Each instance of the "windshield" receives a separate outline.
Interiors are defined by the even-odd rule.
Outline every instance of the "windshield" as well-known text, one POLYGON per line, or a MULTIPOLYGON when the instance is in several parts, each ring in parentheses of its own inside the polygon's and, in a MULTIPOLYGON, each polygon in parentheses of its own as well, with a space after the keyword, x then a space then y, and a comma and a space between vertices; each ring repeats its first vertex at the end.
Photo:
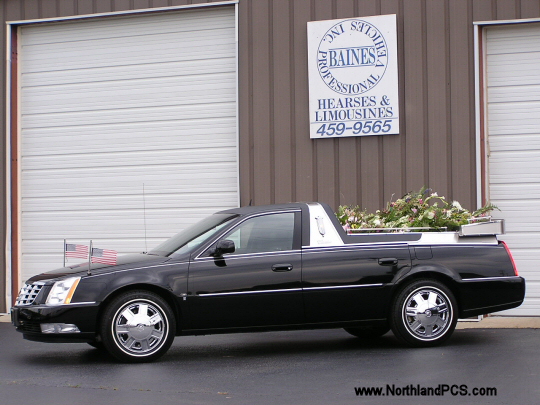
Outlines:
POLYGON ((238 216, 235 214, 214 214, 192 225, 166 241, 161 244, 148 253, 152 255, 169 256, 174 253, 179 254, 188 252, 196 248, 209 239, 218 232, 228 223, 238 216))

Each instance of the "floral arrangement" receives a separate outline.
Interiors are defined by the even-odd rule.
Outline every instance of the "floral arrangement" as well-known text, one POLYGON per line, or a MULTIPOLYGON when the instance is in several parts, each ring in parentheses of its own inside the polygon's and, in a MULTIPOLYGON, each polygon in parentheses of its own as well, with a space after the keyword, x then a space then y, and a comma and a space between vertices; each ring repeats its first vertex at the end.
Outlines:
POLYGON ((394 202, 390 201, 384 210, 378 210, 374 213, 369 213, 358 206, 340 206, 336 215, 343 226, 346 230, 377 228, 432 228, 430 229, 418 229, 422 231, 430 230, 435 231, 455 231, 472 220, 488 216, 491 211, 499 208, 489 203, 473 213, 462 207, 460 203, 456 201, 450 202, 429 188, 423 188, 417 192, 410 192, 394 202))

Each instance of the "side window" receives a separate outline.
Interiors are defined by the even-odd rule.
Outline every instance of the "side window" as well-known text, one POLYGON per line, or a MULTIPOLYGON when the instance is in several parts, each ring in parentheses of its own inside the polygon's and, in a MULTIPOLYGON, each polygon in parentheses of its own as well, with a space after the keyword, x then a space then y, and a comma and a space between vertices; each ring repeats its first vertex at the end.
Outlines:
POLYGON ((288 213, 272 214, 259 216, 249 219, 242 223, 221 239, 228 239, 234 241, 236 250, 234 254, 240 254, 282 251, 291 250, 293 247, 294 235, 295 213, 288 213))

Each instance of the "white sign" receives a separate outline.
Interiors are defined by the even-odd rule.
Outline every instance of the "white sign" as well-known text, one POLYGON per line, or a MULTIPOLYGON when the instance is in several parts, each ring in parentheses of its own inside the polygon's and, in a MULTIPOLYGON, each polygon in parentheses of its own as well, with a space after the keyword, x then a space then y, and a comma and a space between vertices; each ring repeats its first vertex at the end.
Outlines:
POLYGON ((318 138, 396 134, 399 133, 398 69, 397 60, 396 15, 361 17, 348 19, 308 22, 308 47, 310 114, 310 138, 318 138))

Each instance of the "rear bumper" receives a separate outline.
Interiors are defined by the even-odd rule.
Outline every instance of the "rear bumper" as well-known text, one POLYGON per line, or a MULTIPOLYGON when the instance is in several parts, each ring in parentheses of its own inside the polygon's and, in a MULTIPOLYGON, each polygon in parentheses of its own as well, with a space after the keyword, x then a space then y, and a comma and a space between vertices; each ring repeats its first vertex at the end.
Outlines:
POLYGON ((99 307, 97 303, 88 303, 83 304, 75 304, 55 306, 46 306, 36 305, 13 307, 11 310, 11 319, 13 324, 19 332, 23 333, 24 338, 30 340, 44 342, 86 342, 94 340, 96 333, 96 323, 99 307), (41 324, 63 324, 74 325, 78 328, 79 332, 75 333, 42 333, 41 324))
POLYGON ((523 303, 525 295, 525 281, 522 277, 516 276, 514 277, 499 277, 479 279, 463 280, 459 285, 459 316, 463 318, 491 313, 518 307, 523 303))

